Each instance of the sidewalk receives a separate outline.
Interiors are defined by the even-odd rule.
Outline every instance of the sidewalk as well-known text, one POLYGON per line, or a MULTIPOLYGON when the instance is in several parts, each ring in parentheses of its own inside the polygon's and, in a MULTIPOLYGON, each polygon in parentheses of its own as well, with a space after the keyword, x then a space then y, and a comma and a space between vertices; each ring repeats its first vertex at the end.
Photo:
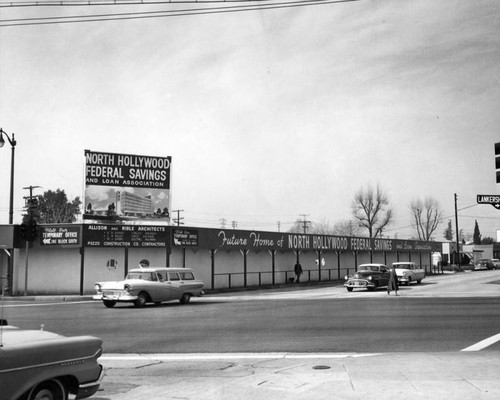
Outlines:
MULTIPOLYGON (((245 292, 254 293, 258 291, 295 291, 310 288, 333 287, 342 287, 344 283, 343 279, 339 280, 329 280, 294 283, 284 283, 272 285, 253 286, 213 289, 204 288, 206 295, 227 294, 235 294, 245 292)), ((83 301, 92 300, 94 293, 81 295, 75 294, 59 294, 37 295, 18 295, 14 296, 4 295, 4 301, 41 301, 52 302, 57 301, 61 302, 70 301, 83 301)), ((457 272, 445 272, 441 274, 428 275, 427 277, 439 278, 448 276, 450 274, 454 274, 457 272)))
MULTIPOLYGON (((281 290, 287 290, 292 291, 306 288, 329 287, 338 287, 343 285, 344 280, 332 280, 330 281, 317 281, 289 284, 281 284, 257 286, 238 287, 232 288, 210 289, 204 288, 206 295, 225 294, 231 294, 245 292, 254 293, 258 291, 281 290)), ((83 301, 92 300, 94 293, 81 295, 75 294, 58 294, 36 295, 18 295, 14 296, 4 295, 3 300, 7 302, 18 301, 52 302, 57 301, 61 302, 72 301, 83 301)))
POLYGON ((135 355, 105 354, 99 359, 106 371, 101 388, 92 400, 153 400, 157 399, 222 400, 272 399, 287 400, 327 399, 368 400, 376 399, 393 400, 465 400, 500 399, 500 355, 498 351, 484 352, 364 354, 307 354, 295 353, 247 354, 199 354, 135 355))

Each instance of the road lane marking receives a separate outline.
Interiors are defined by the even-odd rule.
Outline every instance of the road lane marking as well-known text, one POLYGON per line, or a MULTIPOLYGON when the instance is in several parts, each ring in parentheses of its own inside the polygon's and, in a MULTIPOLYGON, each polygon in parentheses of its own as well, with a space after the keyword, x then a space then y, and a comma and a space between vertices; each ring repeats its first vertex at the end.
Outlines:
POLYGON ((500 341, 500 334, 495 334, 497 335, 492 336, 477 343, 461 350, 462 351, 478 351, 490 346, 495 343, 499 341, 500 341))
POLYGON ((36 303, 16 304, 4 304, 5 309, 6 308, 25 307, 41 307, 45 306, 64 305, 71 305, 75 304, 92 303, 96 301, 65 301, 63 302, 52 302, 36 303))
POLYGON ((153 354, 116 354, 111 353, 102 355, 98 361, 142 361, 146 360, 171 361, 187 361, 196 360, 200 361, 246 359, 296 359, 341 358, 346 358, 351 357, 355 358, 376 356, 382 353, 297 353, 275 352, 269 353, 175 353, 153 354))

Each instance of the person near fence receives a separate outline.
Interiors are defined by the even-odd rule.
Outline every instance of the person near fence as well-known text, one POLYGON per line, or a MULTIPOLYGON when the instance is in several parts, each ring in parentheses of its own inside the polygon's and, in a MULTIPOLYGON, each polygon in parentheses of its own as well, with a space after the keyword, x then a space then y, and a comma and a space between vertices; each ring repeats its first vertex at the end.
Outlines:
POLYGON ((295 276, 295 283, 299 283, 300 281, 300 276, 302 275, 303 271, 300 263, 296 263, 294 268, 295 276))

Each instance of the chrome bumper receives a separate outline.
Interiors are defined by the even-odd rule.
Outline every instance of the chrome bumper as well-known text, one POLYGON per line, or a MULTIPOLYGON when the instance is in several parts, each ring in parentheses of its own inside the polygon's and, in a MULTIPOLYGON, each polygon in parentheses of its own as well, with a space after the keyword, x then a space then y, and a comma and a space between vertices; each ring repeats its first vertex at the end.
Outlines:
POLYGON ((358 288, 362 288, 375 287, 374 283, 369 281, 363 280, 350 280, 345 283, 344 284, 345 287, 358 288))
POLYGON ((79 385, 78 391, 77 391, 75 399, 80 399, 87 398, 95 394, 98 390, 102 381, 104 373, 104 368, 100 365, 99 364, 100 369, 99 378, 95 381, 84 383, 79 385))

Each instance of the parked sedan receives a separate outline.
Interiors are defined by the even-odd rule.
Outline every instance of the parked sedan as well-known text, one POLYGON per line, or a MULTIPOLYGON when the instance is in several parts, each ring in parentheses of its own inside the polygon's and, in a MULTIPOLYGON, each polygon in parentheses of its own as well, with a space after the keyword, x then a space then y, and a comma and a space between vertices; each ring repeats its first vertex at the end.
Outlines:
POLYGON ((474 270, 488 270, 495 269, 495 265, 494 265, 492 260, 490 259, 482 259, 475 263, 474 270))
POLYGON ((358 266, 357 271, 353 276, 345 276, 345 281, 344 285, 349 293, 355 288, 364 288, 370 290, 376 290, 380 287, 385 287, 388 283, 390 275, 387 266, 383 264, 362 264, 358 266))
MULTIPOLYGON (((67 337, 43 330, 26 330, 11 326, 0 326, 0 398, 8 400, 67 400, 70 393, 77 399, 90 397, 97 392, 101 381, 102 367, 97 361, 102 353, 102 340, 96 337, 88 336, 67 337)), ((4 325, 6 321, 0 321, 4 325)))
POLYGON ((425 275, 425 270, 416 265, 416 263, 412 262, 396 262, 391 264, 393 268, 395 268, 399 283, 406 285, 408 285, 413 282, 420 284, 423 279, 424 279, 425 275))
POLYGON ((94 285, 97 293, 93 298, 98 300, 102 300, 104 305, 109 308, 115 306, 117 302, 127 302, 132 303, 137 307, 142 307, 149 303, 159 304, 166 301, 179 300, 181 304, 187 304, 193 295, 199 297, 204 295, 204 283, 196 279, 192 270, 187 268, 141 268, 131 270, 127 276, 123 281, 99 282, 94 285))

